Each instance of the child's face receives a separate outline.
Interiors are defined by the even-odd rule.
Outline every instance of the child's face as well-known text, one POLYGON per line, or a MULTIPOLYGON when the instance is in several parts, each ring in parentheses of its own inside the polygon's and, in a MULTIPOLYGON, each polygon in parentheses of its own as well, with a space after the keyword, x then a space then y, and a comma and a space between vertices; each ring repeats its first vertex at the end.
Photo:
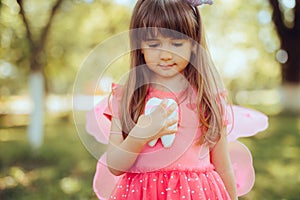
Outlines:
POLYGON ((158 35, 157 37, 147 39, 141 43, 141 49, 144 56, 145 61, 150 70, 159 76, 164 77, 172 77, 180 73, 185 69, 188 64, 190 60, 192 48, 192 44, 190 40, 186 39, 176 39, 162 36, 158 35))

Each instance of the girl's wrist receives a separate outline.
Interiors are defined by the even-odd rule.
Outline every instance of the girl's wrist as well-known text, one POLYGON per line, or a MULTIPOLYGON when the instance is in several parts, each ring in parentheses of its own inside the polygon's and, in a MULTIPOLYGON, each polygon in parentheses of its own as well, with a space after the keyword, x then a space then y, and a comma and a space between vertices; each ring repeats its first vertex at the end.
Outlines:
POLYGON ((139 144, 140 146, 144 146, 149 140, 149 139, 145 137, 140 133, 144 133, 145 131, 142 127, 136 126, 130 131, 130 132, 127 137, 135 143, 133 144, 139 144))

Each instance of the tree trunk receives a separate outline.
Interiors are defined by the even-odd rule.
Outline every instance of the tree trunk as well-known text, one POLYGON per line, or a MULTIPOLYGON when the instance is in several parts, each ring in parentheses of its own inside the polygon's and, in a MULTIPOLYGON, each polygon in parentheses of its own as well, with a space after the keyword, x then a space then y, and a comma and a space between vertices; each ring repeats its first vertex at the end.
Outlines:
POLYGON ((39 148, 43 143, 44 129, 44 78, 42 73, 38 71, 31 73, 29 77, 29 89, 30 95, 32 102, 32 110, 30 118, 30 120, 28 128, 28 135, 29 141, 32 147, 35 149, 39 148))
POLYGON ((284 107, 284 110, 290 113, 300 113, 300 101, 299 103, 300 97, 300 84, 289 84, 285 83, 287 84, 283 84, 281 89, 282 103, 284 107))
POLYGON ((299 54, 298 49, 300 45, 300 33, 298 34, 290 34, 289 32, 285 32, 281 37, 282 37, 281 48, 285 50, 288 54, 288 58, 287 62, 282 65, 282 74, 283 84, 300 84, 300 58, 299 54))
POLYGON ((300 0, 296 0, 296 5, 292 12, 294 12, 294 18, 293 27, 286 27, 284 19, 284 15, 280 7, 279 0, 268 0, 273 8, 273 21, 276 28, 277 33, 281 43, 281 48, 287 52, 288 58, 286 63, 282 64, 282 100, 283 108, 288 111, 296 112, 300 112, 299 94, 300 96, 300 56, 298 50, 300 43, 300 0))

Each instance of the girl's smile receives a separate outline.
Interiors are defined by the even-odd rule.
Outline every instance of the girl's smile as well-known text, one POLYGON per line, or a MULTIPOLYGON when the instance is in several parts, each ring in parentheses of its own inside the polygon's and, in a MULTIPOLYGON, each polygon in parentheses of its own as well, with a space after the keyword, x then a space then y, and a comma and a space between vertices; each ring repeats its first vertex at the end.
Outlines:
POLYGON ((160 66, 163 70, 167 70, 170 69, 176 65, 174 64, 159 64, 159 68, 160 66))

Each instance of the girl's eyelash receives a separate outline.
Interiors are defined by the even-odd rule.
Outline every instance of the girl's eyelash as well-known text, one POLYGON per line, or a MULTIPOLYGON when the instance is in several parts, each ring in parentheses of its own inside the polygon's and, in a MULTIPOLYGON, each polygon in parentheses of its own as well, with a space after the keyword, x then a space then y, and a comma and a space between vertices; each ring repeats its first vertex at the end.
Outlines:
POLYGON ((149 47, 154 48, 159 46, 160 45, 156 43, 154 44, 148 44, 149 47))
MULTIPOLYGON (((151 48, 155 48, 160 46, 160 43, 148 43, 147 45, 151 48)), ((183 42, 172 42, 172 45, 176 47, 181 47, 183 44, 183 42)))
POLYGON ((174 43, 172 44, 176 47, 179 47, 183 45, 182 43, 174 43))

